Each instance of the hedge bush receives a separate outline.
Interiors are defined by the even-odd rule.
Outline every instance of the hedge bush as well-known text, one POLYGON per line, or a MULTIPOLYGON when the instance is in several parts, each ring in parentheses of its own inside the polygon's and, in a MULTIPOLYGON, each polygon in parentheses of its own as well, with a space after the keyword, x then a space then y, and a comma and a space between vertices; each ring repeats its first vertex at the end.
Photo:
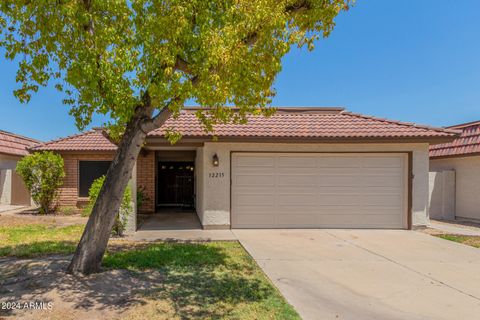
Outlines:
POLYGON ((27 156, 18 161, 16 168, 16 172, 21 176, 35 203, 40 206, 40 213, 45 214, 56 210, 59 188, 62 186, 65 175, 63 158, 59 155, 49 151, 46 152, 37 152, 27 156))
MULTIPOLYGON (((129 187, 127 187, 124 193, 119 213, 117 213, 114 226, 113 225, 112 234, 115 235, 121 236, 125 229, 127 221, 128 215, 132 213, 131 198, 131 191, 129 187)), ((83 213, 84 216, 89 216, 91 213, 105 179, 105 176, 102 176, 94 181, 91 186, 89 190, 89 201, 86 207, 84 208, 83 213)))

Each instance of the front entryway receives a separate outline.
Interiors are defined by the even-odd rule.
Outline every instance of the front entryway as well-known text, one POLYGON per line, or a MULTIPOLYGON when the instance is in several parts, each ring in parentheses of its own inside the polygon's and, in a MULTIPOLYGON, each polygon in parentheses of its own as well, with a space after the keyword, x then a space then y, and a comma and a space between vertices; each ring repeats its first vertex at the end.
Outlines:
POLYGON ((194 162, 186 161, 159 161, 157 170, 158 174, 157 179, 157 207, 176 207, 190 209, 194 207, 194 162))

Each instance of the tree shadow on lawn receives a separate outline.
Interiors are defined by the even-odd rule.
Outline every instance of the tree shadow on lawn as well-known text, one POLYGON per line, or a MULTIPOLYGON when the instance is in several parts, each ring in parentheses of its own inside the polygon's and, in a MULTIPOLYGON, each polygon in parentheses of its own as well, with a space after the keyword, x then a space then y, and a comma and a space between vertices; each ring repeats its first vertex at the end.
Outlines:
POLYGON ((155 269, 165 276, 164 280, 159 288, 155 288, 143 293, 151 299, 166 299, 172 302, 177 316, 183 319, 199 318, 222 319, 240 303, 260 302, 278 294, 251 259, 244 251, 238 243, 233 242, 226 245, 227 247, 215 247, 216 243, 207 244, 165 243, 161 246, 151 246, 143 249, 119 253, 113 256, 107 256, 103 263, 107 268, 112 267, 133 270, 155 269), (237 256, 233 259, 226 250, 234 250, 237 256))
POLYGON ((79 241, 56 241, 37 241, 29 243, 15 244, 17 245, 0 246, 0 257, 5 256, 12 256, 21 258, 25 258, 50 254, 68 254, 73 253, 79 241))
POLYGON ((22 260, 10 258, 0 260, 0 301, 32 301, 54 302, 54 308, 61 308, 65 310, 74 310, 88 316, 95 312, 104 312, 118 313, 126 311, 133 306, 142 306, 149 300, 167 300, 172 306, 176 316, 182 318, 222 318, 234 309, 238 303, 260 302, 276 292, 267 280, 258 276, 258 272, 249 257, 231 260, 227 251, 232 244, 226 247, 213 244, 157 243, 126 251, 118 251, 107 255, 104 260, 105 272, 84 277, 77 277, 64 273, 71 257, 67 256, 54 256, 22 260))

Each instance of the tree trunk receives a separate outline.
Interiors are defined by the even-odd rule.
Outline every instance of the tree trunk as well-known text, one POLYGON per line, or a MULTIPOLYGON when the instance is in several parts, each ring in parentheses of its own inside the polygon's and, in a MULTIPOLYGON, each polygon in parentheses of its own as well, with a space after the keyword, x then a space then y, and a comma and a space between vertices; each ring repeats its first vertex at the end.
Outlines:
POLYGON ((75 253, 67 271, 68 273, 77 274, 88 274, 100 272, 102 259, 107 246, 111 231, 114 224, 116 215, 119 210, 124 192, 132 175, 133 168, 141 148, 145 141, 146 134, 142 129, 142 122, 146 116, 143 111, 139 109, 128 124, 125 132, 119 145, 115 156, 108 170, 103 187, 102 187, 75 253))

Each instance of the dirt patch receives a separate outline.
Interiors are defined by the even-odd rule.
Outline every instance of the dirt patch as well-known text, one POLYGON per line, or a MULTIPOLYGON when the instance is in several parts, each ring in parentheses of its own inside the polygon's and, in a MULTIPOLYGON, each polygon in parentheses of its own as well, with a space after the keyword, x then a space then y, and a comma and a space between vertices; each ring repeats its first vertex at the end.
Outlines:
POLYGON ((56 215, 45 215, 25 213, 0 213, 0 225, 7 227, 10 226, 19 226, 31 224, 42 224, 50 226, 56 226, 60 227, 65 226, 82 224, 86 224, 88 217, 83 217, 79 215, 66 216, 56 215))
POLYGON ((424 229, 416 230, 427 234, 436 236, 437 235, 447 234, 447 232, 438 229, 432 228, 422 228, 424 229))
MULTIPOLYGON (((133 272, 125 270, 112 270, 84 277, 77 277, 64 273, 71 257, 59 256, 52 256, 47 258, 22 260, 14 259, 0 259, 0 303, 15 302, 22 306, 34 302, 41 309, 22 308, 18 310, 0 310, 0 317, 30 319, 117 319, 128 314, 128 318, 136 318, 135 309, 144 305, 156 303, 145 298, 149 291, 158 289, 162 285, 164 277, 159 271, 141 272, 133 272)), ((164 301, 153 307, 162 310, 171 315, 171 306, 164 301)))

